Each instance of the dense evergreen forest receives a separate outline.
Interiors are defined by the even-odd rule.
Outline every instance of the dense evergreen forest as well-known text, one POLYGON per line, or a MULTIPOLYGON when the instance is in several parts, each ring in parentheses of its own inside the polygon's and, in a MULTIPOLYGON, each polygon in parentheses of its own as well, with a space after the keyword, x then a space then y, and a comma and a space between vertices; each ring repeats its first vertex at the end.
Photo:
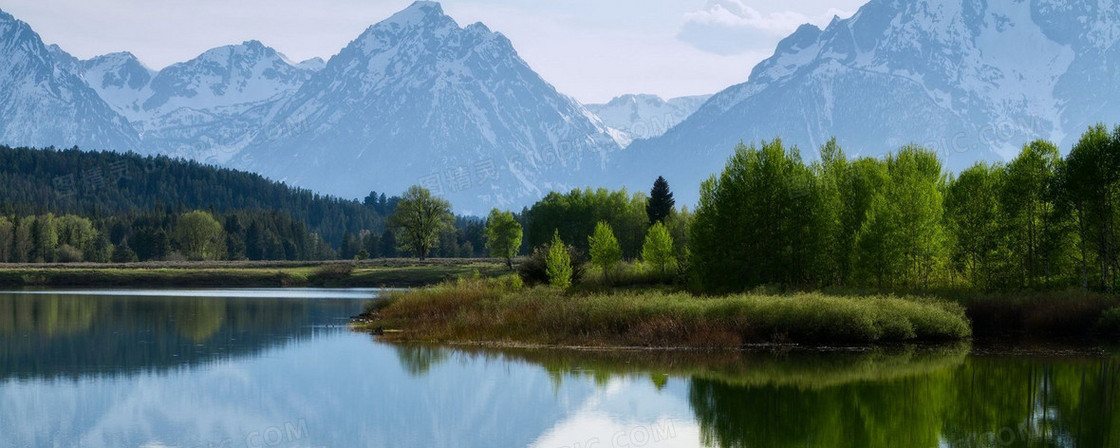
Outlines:
MULTIPOLYGON (((176 159, 107 152, 83 152, 76 148, 65 150, 0 147, 0 262, 117 262, 192 259, 259 260, 307 260, 391 257, 403 255, 385 218, 394 212, 399 198, 372 192, 362 201, 340 199, 274 182, 258 175, 176 159)), ((472 257, 485 255, 481 220, 461 216, 440 233, 434 257, 472 257)))
POLYGON ((247 210, 271 210, 284 212, 333 245, 339 245, 346 232, 357 233, 362 230, 379 231, 384 229, 383 213, 358 201, 338 199, 271 181, 257 174, 218 168, 190 161, 107 152, 85 152, 74 148, 69 150, 14 148, 0 147, 0 214, 18 216, 45 214, 76 214, 92 218, 157 211, 211 210, 218 213, 247 210))

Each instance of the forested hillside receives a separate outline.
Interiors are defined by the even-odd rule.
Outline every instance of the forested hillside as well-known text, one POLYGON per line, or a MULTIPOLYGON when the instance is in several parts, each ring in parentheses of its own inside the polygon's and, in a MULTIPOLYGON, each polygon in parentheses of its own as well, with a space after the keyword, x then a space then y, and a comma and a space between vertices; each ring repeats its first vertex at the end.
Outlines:
POLYGON ((154 211, 175 212, 204 209, 220 213, 247 210, 272 210, 286 213, 335 247, 341 245, 346 234, 360 234, 364 230, 380 235, 384 229, 384 219, 378 208, 384 209, 386 200, 368 204, 326 196, 271 181, 259 175, 164 157, 153 157, 105 152, 83 152, 76 148, 67 150, 0 147, 0 214, 19 216, 50 213, 97 217, 154 211))

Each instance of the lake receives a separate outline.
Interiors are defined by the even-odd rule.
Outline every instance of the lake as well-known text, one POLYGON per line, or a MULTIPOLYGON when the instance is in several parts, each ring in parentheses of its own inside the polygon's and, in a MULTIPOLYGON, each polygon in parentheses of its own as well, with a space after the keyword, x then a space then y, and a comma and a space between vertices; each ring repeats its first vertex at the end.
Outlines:
POLYGON ((944 346, 804 350, 781 348, 745 352, 498 350, 468 347, 393 346, 348 329, 347 322, 377 290, 272 290, 0 292, 0 447, 537 447, 560 448, 671 447, 1120 447, 1120 357, 1107 350, 1064 350, 1051 348, 944 346))

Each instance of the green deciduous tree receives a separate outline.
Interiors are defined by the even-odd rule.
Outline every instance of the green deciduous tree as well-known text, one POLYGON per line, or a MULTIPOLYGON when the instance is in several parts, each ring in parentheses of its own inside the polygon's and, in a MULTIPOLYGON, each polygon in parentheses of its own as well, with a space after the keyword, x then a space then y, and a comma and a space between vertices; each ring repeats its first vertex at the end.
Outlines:
POLYGON ((605 277, 610 280, 614 277, 622 257, 622 251, 617 239, 609 223, 601 220, 596 226, 595 230, 589 238, 589 251, 591 259, 591 263, 603 271, 605 277))
POLYGON ((81 251, 86 254, 91 251, 93 243, 99 234, 92 221, 86 218, 74 215, 59 216, 55 221, 57 232, 59 246, 68 245, 81 251))
POLYGON ((1071 151, 1061 169, 1060 180, 1064 200, 1068 201, 1075 215, 1080 239, 1083 283, 1088 284, 1089 264, 1094 264, 1093 274, 1102 290, 1114 291, 1120 278, 1120 256, 1117 245, 1118 240, 1116 195, 1120 185, 1120 128, 1110 134, 1103 124, 1089 129, 1071 151), (1095 260, 1089 260, 1091 255, 1095 260))
POLYGON ((674 255, 674 244, 673 239, 668 230, 663 223, 657 221, 649 230, 647 234, 643 245, 642 256, 643 262, 656 267, 663 278, 666 275, 669 268, 676 263, 676 259, 674 255))
POLYGON ((1006 284, 1007 269, 1010 265, 1010 257, 1007 249, 1008 239, 1002 225, 1003 216, 1000 195, 1005 183, 1004 172, 1001 167, 979 164, 962 173, 948 185, 945 201, 945 211, 947 218, 947 229, 953 240, 952 260, 956 269, 964 273, 973 285, 986 289, 991 289, 1006 284))
POLYGON ((559 231, 562 239, 573 242, 573 246, 584 252, 588 251, 587 236, 592 234, 599 221, 607 221, 614 231, 626 258, 638 257, 648 223, 646 208, 648 200, 645 194, 631 194, 624 190, 618 191, 585 189, 572 191, 566 194, 550 193, 531 207, 525 214, 526 224, 526 241, 530 247, 538 247, 547 244, 555 231, 559 231))
POLYGON ((56 217, 52 214, 35 216, 31 224, 31 234, 33 243, 33 247, 30 259, 36 262, 54 262, 57 258, 58 236, 55 224, 56 217))
POLYGON ((209 212, 197 210, 185 213, 179 217, 175 227, 175 241, 186 257, 196 260, 216 259, 221 255, 221 251, 224 247, 223 230, 221 225, 209 212))
POLYGON ((452 217, 450 204, 446 200, 433 196, 428 189, 418 186, 413 186, 408 189, 397 205, 395 213, 390 217, 390 226, 396 231, 396 238, 401 245, 402 249, 409 251, 421 260, 426 259, 430 252, 439 244, 441 231, 452 224, 452 217))
POLYGON ((22 263, 31 261, 30 257, 34 246, 32 234, 32 225, 34 221, 34 217, 23 217, 16 225, 15 235, 13 243, 13 254, 11 258, 12 262, 22 263))
POLYGON ((547 261, 547 271, 550 285, 563 289, 565 289, 571 286, 573 270, 571 264, 572 261, 567 247, 561 239, 558 230, 555 234, 549 246, 549 251, 547 261))
POLYGON ((508 268, 512 269, 512 261, 519 251, 522 243, 523 233, 521 224, 517 222, 512 212, 493 209, 487 219, 485 231, 486 247, 490 249, 491 256, 505 259, 508 268))
POLYGON ((881 287, 896 284, 907 286, 928 286, 948 259, 948 241, 942 220, 944 215, 942 191, 944 180, 940 162, 933 152, 917 147, 909 146, 888 157, 886 163, 888 178, 887 185, 874 197, 866 220, 857 237, 857 259, 864 277, 872 279, 881 287))
POLYGON ((783 284, 816 285, 831 275, 824 256, 832 236, 831 212, 824 210, 825 196, 818 170, 812 169, 804 164, 796 148, 786 149, 780 140, 763 143, 761 148, 739 145, 722 173, 702 184, 700 201, 689 233, 693 271, 702 288, 711 292, 736 291, 767 283, 783 284))
POLYGON ((1001 204, 1005 214, 1004 221, 1012 257, 1022 286, 1035 286, 1040 278, 1048 278, 1054 264, 1057 248, 1050 239, 1052 231, 1059 231, 1060 224, 1054 222, 1054 205, 1049 190, 1055 181, 1056 171, 1060 161, 1060 155, 1056 146, 1046 141, 1035 141, 1025 146, 1019 156, 1007 165, 1001 200, 1001 204))
POLYGON ((0 216, 0 263, 8 262, 12 260, 12 251, 15 234, 15 224, 5 216, 0 216))

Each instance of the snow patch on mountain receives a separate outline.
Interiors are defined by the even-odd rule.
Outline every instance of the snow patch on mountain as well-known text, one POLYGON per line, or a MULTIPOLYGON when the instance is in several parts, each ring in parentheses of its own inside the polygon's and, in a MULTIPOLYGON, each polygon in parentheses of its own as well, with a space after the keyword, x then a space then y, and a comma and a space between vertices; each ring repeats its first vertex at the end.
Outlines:
POLYGON ((692 114, 712 96, 705 95, 674 98, 667 101, 656 95, 641 94, 619 96, 604 104, 592 104, 585 106, 610 127, 616 140, 624 147, 629 145, 633 140, 653 138, 662 135, 692 114))

